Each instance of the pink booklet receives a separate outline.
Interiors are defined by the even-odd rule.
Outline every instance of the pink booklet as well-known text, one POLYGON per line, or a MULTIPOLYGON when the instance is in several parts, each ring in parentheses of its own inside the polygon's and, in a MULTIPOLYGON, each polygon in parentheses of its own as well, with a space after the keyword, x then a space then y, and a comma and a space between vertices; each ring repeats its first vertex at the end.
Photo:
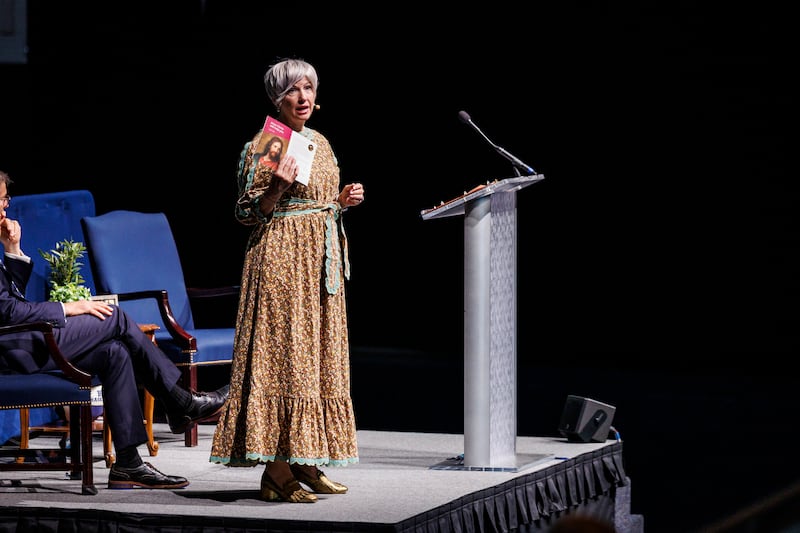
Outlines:
POLYGON ((317 147, 315 143, 276 119, 268 115, 265 122, 262 135, 256 150, 256 153, 261 155, 264 164, 274 165, 276 167, 281 158, 287 155, 294 156, 298 164, 298 174, 296 181, 308 186, 312 163, 317 147), (280 143, 280 151, 274 149, 271 156, 270 147, 275 143, 280 143))

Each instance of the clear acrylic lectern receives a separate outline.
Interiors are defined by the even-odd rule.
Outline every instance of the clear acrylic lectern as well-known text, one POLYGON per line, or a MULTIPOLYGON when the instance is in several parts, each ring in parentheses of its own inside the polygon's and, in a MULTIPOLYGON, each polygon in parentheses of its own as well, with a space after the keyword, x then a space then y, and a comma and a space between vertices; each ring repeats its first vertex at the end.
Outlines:
POLYGON ((517 455, 516 450, 517 413, 516 409, 517 353, 517 231, 516 192, 543 179, 542 174, 501 179, 482 185, 457 198, 421 212, 422 220, 464 215, 464 439, 464 457, 451 458, 430 468, 445 469, 518 471, 541 461, 552 459, 551 455, 517 455))

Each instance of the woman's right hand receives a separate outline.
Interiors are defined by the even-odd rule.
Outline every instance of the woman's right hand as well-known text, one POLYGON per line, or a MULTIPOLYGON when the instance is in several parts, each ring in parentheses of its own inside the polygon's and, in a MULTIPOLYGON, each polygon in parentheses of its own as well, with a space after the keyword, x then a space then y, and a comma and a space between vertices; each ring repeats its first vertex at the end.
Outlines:
POLYGON ((282 157, 273 175, 273 181, 275 182, 281 193, 285 191, 293 184, 297 177, 299 172, 299 168, 296 160, 294 156, 289 155, 282 157))

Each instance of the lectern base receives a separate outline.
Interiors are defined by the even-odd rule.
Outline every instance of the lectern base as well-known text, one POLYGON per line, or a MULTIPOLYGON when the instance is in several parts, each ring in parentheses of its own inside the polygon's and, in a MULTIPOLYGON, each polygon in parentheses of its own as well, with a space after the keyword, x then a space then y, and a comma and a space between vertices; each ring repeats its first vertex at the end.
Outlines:
POLYGON ((464 465, 464 457, 463 454, 447 459, 428 468, 434 470, 452 470, 475 471, 510 472, 520 472, 541 463, 554 460, 555 456, 551 454, 517 454, 513 465, 503 466, 470 466, 464 465))

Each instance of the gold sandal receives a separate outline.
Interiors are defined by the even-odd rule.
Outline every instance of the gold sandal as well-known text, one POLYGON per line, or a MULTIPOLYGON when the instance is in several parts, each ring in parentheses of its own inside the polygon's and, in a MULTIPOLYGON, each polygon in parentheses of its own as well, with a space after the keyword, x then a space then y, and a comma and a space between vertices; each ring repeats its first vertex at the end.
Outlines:
POLYGON ((314 469, 315 474, 311 474, 308 468, 296 463, 289 466, 292 472, 298 481, 310 487, 314 492, 322 494, 343 494, 347 492, 348 487, 339 483, 332 481, 325 476, 324 472, 317 468, 314 469))
POLYGON ((292 478, 285 483, 283 487, 279 487, 275 481, 270 477, 265 469, 261 479, 261 499, 268 501, 273 501, 280 500, 292 503, 315 503, 318 499, 314 494, 310 493, 302 488, 296 479, 292 478))

